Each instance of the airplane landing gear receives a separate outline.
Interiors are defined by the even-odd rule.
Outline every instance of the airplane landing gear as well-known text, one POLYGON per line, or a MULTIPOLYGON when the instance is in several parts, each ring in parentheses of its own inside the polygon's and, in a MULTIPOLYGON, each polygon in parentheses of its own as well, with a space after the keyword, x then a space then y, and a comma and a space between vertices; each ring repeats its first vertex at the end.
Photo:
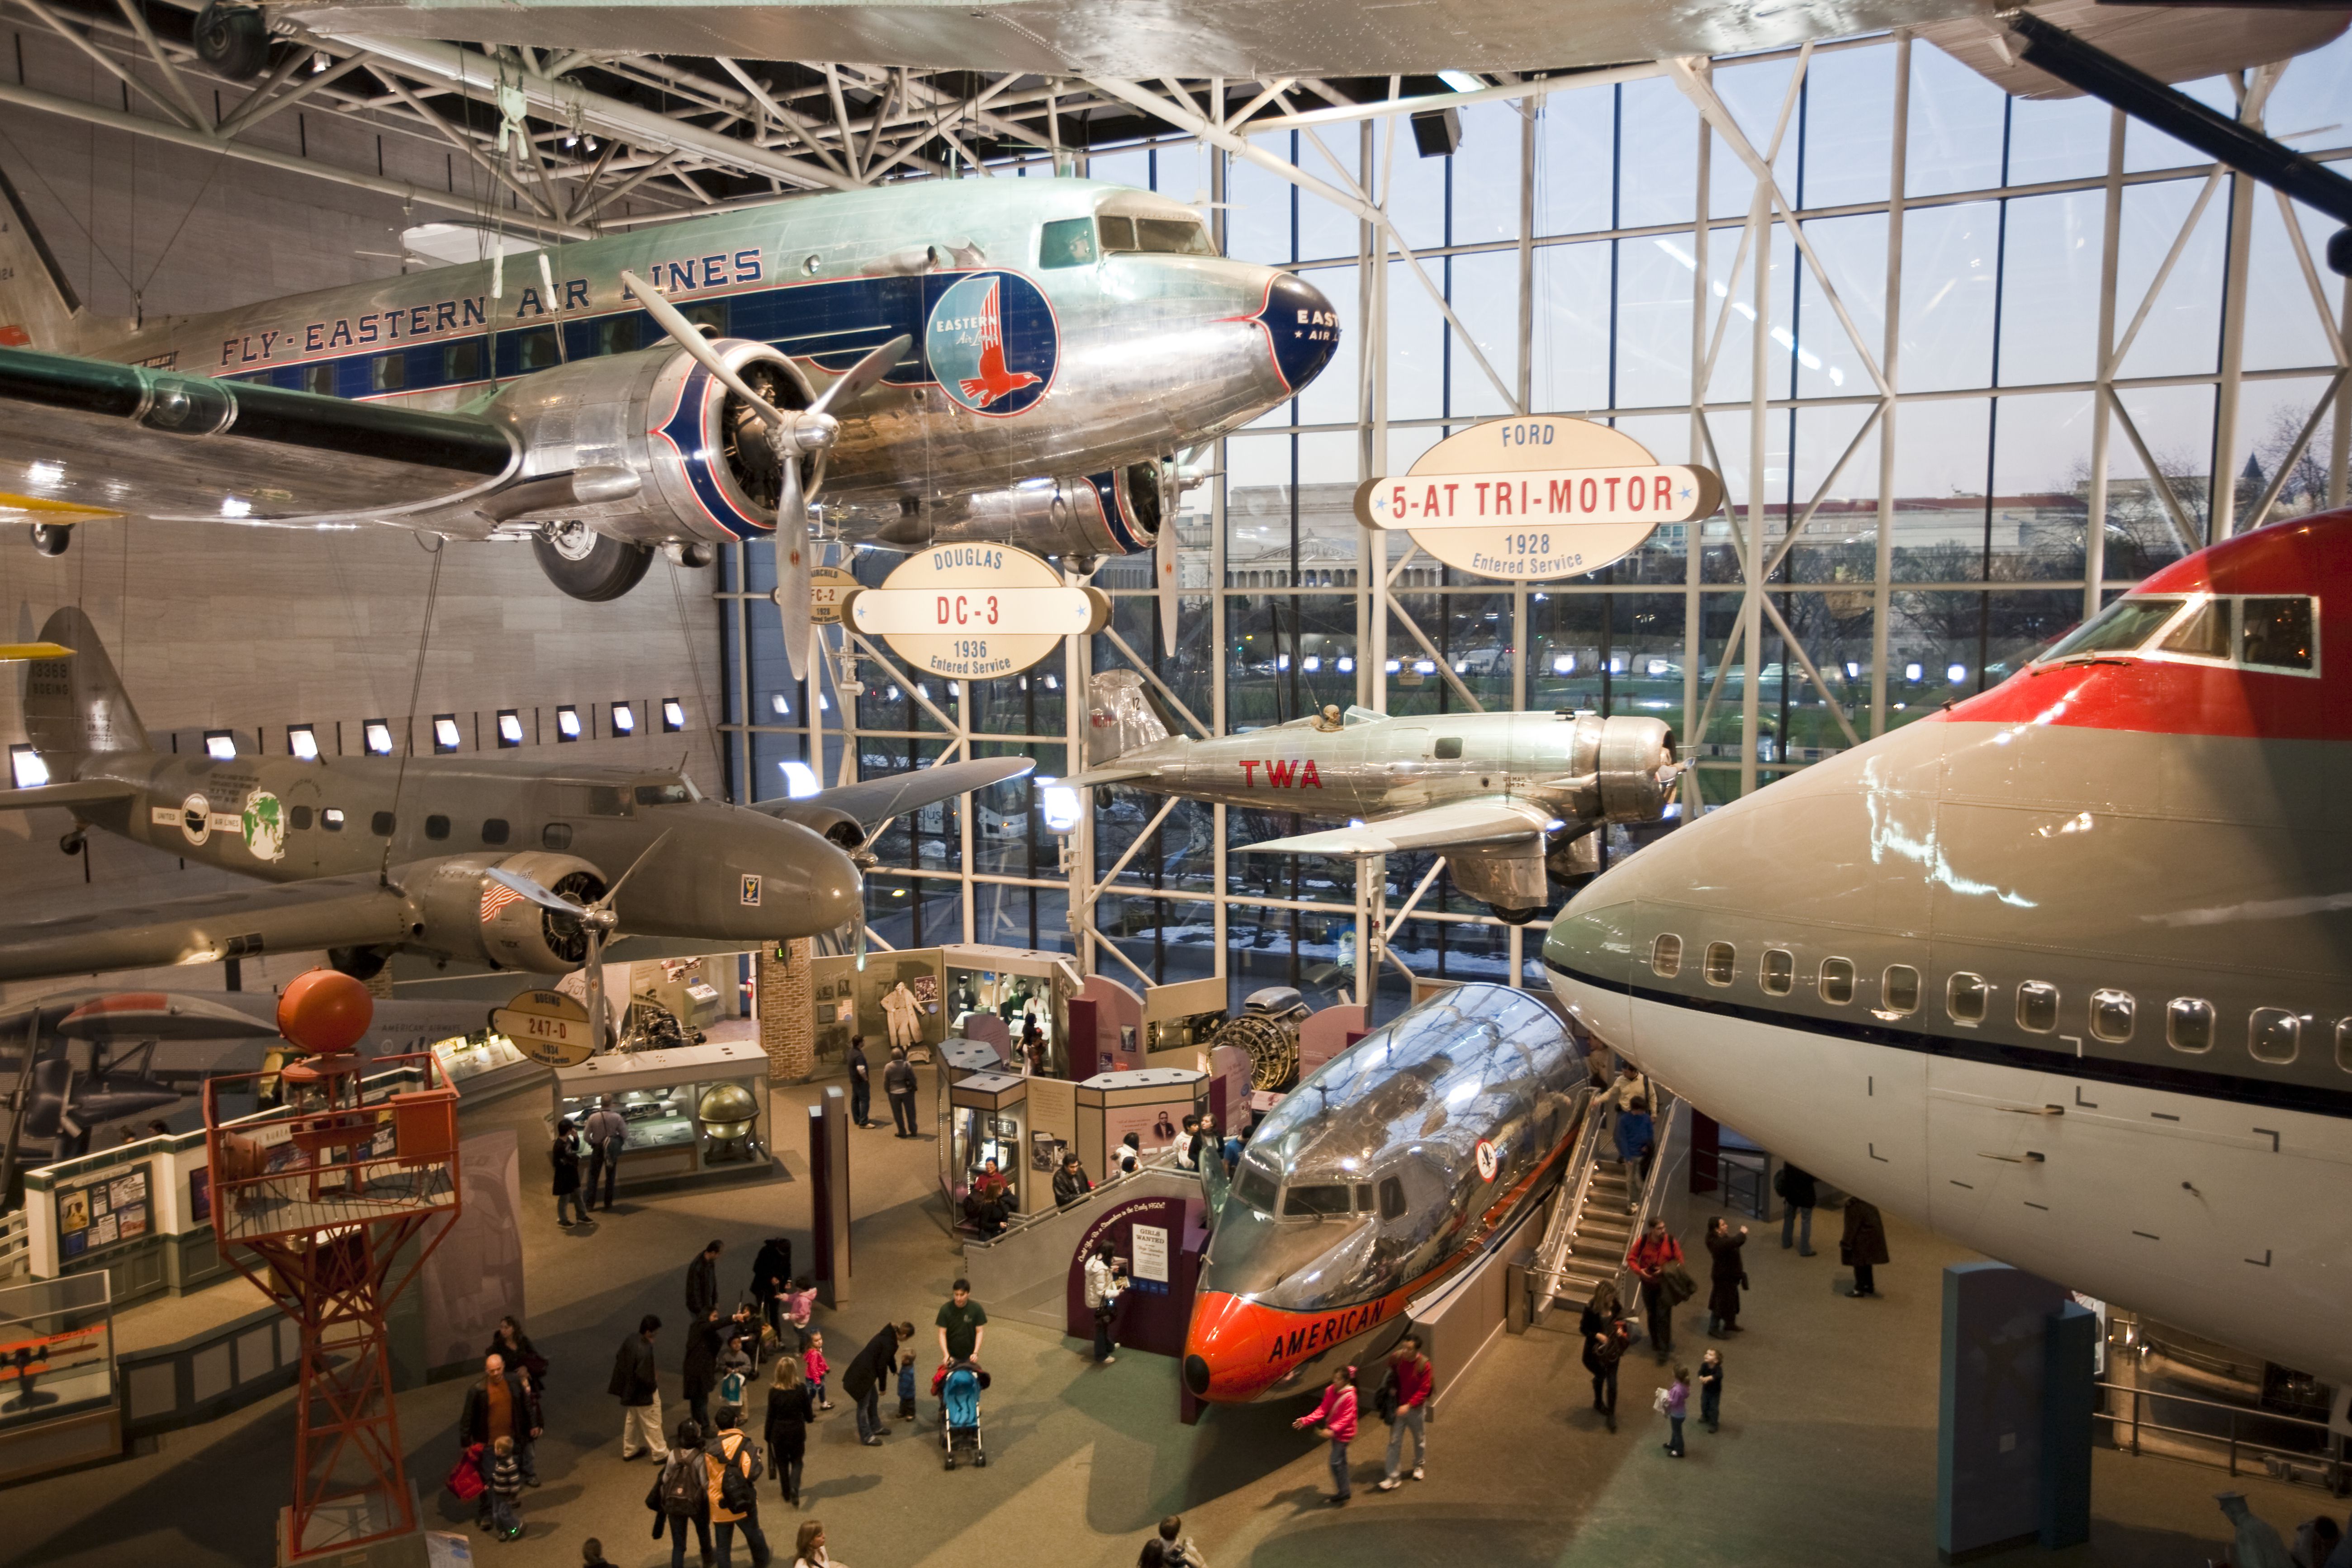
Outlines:
POLYGON ((84 829, 78 826, 63 835, 59 841, 60 851, 69 857, 82 855, 86 850, 87 842, 84 829))
POLYGON ((71 524, 55 523, 35 523, 30 526, 31 540, 35 548, 41 555, 55 558, 66 553, 71 540, 71 524))
POLYGON ((1506 923, 1513 925, 1526 925, 1537 920, 1543 912, 1541 907, 1510 908, 1490 905, 1490 910, 1496 918, 1506 923))
POLYGON ((607 602, 626 594, 646 573, 654 554, 653 548, 599 534, 576 521, 550 524, 532 542, 532 550, 544 574, 566 595, 587 602, 607 602))

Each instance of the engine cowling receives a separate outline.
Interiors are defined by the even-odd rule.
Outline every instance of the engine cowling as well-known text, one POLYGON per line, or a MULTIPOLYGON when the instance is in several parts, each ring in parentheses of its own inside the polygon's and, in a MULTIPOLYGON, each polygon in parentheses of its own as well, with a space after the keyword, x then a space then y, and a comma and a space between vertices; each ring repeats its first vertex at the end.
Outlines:
POLYGON ((1579 781, 1571 807, 1583 819, 1619 823, 1656 821, 1670 799, 1677 773, 1675 732, 1660 719, 1623 715, 1603 719, 1596 713, 1580 712, 1566 717, 1574 726, 1569 743, 1568 776, 1579 781))
POLYGON ((928 531, 917 518, 882 529, 881 541, 906 548, 919 548, 930 543, 1006 542, 1048 556, 1123 556, 1150 550, 1175 507, 1176 469, 1173 463, 1152 458, 1095 475, 1054 479, 1039 479, 1004 489, 965 496, 935 515, 928 531))
MULTIPOLYGON (((772 530, 779 472, 762 426, 748 406, 681 349, 668 345, 537 371, 512 383, 491 405, 490 413, 509 424, 523 445, 524 461, 518 481, 477 504, 499 521, 578 522, 596 533, 648 544, 677 541, 723 542, 772 530)), ((772 404, 788 409, 806 408, 814 398, 808 382, 785 355, 768 344, 724 338, 714 344, 730 368, 772 404)))
POLYGON ((485 874, 494 867, 516 872, 564 897, 583 904, 602 896, 606 885, 597 868, 575 857, 534 851, 504 856, 477 855, 447 858, 406 882, 417 916, 410 946, 499 969, 557 974, 576 967, 586 958, 586 939, 576 918, 538 905, 485 874))

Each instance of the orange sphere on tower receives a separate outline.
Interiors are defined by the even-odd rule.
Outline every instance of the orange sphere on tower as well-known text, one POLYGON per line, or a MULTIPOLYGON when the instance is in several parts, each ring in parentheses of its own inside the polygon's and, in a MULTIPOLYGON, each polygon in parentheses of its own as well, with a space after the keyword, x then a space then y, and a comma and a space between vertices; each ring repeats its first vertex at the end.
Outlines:
POLYGON ((303 973, 286 987, 279 999, 276 1018, 280 1032, 289 1042, 314 1055, 332 1055, 349 1051, 363 1037, 372 1020, 373 997, 362 982, 340 971, 323 968, 303 973))

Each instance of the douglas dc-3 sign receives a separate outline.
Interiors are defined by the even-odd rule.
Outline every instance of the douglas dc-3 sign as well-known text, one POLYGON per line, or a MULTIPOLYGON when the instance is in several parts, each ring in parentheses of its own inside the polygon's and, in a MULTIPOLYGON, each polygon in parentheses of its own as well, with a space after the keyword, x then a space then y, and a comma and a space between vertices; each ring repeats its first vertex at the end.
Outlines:
POLYGON ((1024 670, 1054 651, 1066 636, 1089 636, 1107 624, 1110 607, 1107 595, 1088 586, 1066 584, 1049 562, 1004 545, 949 545, 919 552, 892 572, 879 587, 853 590, 842 595, 843 614, 856 632, 880 637, 918 667, 950 679, 995 679, 1024 670))
POLYGON ((1642 445, 1613 428, 1573 417, 1491 420, 1442 441, 1416 461, 1407 474, 1365 480, 1356 493, 1358 520, 1373 530, 1410 531, 1418 546, 1447 565, 1489 578, 1538 581, 1595 572, 1633 552, 1661 524, 1702 519, 1717 510, 1723 495, 1719 478, 1709 468, 1657 463, 1642 445))

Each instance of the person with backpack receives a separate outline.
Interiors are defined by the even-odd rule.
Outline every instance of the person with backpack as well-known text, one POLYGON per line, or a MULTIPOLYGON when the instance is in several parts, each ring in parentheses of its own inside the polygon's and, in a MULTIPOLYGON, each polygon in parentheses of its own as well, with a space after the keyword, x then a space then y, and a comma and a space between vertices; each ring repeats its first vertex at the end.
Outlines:
POLYGON ((814 1405, 799 1357, 785 1355, 777 1363, 763 1429, 772 1466, 784 1499, 792 1507, 798 1508, 808 1425, 814 1419, 814 1405))
POLYGON ((1774 1177, 1774 1191, 1784 1202, 1782 1245, 1784 1251, 1795 1246, 1801 1257, 1816 1256, 1811 1245, 1811 1227, 1818 1201, 1817 1182, 1811 1174, 1793 1163, 1784 1163, 1774 1177))
POLYGON ((1336 1487, 1335 1495, 1328 1500, 1331 1506, 1344 1505, 1350 1500, 1351 1490, 1347 1451, 1358 1429, 1358 1395, 1353 1381, 1358 1369, 1350 1364, 1335 1370, 1316 1409, 1294 1422, 1294 1427, 1312 1430, 1329 1440, 1328 1462, 1336 1487))
POLYGON ((1625 1169, 1628 1213, 1636 1212, 1641 1203, 1655 1152, 1654 1125, 1645 1100, 1635 1096, 1619 1115, 1613 1132, 1619 1162, 1625 1169))
POLYGON ((1614 1432, 1620 1363, 1632 1340, 1613 1284, 1603 1279, 1595 1287, 1580 1320, 1582 1363, 1591 1378, 1595 1410, 1604 1415, 1608 1432, 1614 1432))
POLYGON ((706 1466, 703 1461, 701 1426, 690 1418, 678 1423, 672 1446, 664 1455, 662 1467, 646 1500, 647 1508, 656 1513, 653 1539, 659 1540, 667 1529, 672 1542, 671 1568, 685 1568, 686 1531, 690 1523, 698 1542, 698 1561, 707 1568, 713 1563, 706 1466))
POLYGON ((1672 1352, 1672 1316, 1675 1306, 1686 1296, 1687 1275, 1682 1268, 1684 1254, 1662 1216, 1652 1216, 1644 1231, 1629 1250, 1627 1265, 1639 1279, 1640 1294, 1653 1346, 1662 1363, 1672 1352))
POLYGON ((661 1413, 653 1338, 662 1325, 658 1317, 648 1313, 642 1318, 637 1333, 625 1340, 618 1352, 608 1392, 624 1405, 623 1460, 634 1459, 639 1452, 649 1452, 658 1463, 667 1458, 669 1452, 663 1440, 660 1424, 661 1413))
POLYGON ((741 1431, 742 1410, 730 1405, 717 1412, 718 1433, 705 1447, 702 1457, 708 1468, 708 1507, 715 1530, 718 1568, 730 1568, 733 1539, 740 1529, 751 1552, 751 1568, 768 1568, 771 1553, 759 1522, 755 1483, 762 1473, 761 1448, 741 1431))
POLYGON ((1426 1405, 1433 1388, 1433 1367, 1423 1353, 1418 1334, 1404 1334, 1391 1354, 1388 1379, 1376 1401, 1392 1427, 1387 1447, 1384 1477, 1376 1489, 1388 1492, 1401 1487, 1400 1470, 1404 1439, 1409 1430, 1413 1441, 1413 1460, 1410 1476, 1416 1481, 1424 1479, 1426 1405))

